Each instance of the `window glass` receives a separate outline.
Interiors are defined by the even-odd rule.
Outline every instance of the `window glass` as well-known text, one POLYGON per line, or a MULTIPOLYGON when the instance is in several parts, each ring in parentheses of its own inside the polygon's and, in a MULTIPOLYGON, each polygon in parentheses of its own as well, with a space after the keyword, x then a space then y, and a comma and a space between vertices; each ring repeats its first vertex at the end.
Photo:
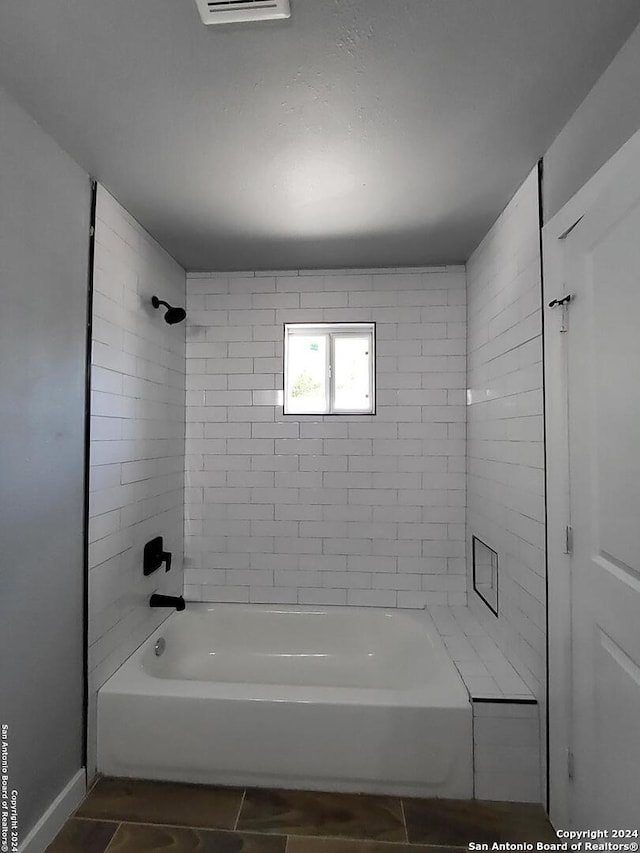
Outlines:
POLYGON ((326 334, 290 334, 288 342, 287 410, 300 413, 309 412, 323 412, 327 410, 327 364, 327 350, 328 338, 326 334))
POLYGON ((374 412, 374 325, 370 323, 308 324, 285 324, 284 358, 285 364, 284 391, 284 414, 368 414, 374 412))
POLYGON ((370 409, 370 340, 369 336, 358 337, 354 336, 343 336, 335 335, 334 340, 334 355, 333 364, 334 386, 334 406, 335 410, 366 411, 370 409))

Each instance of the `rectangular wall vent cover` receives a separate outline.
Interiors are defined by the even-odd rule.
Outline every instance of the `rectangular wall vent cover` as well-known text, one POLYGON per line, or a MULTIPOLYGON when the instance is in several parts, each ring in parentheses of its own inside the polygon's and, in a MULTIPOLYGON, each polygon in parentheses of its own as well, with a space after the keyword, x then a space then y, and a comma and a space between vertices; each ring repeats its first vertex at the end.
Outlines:
POLYGON ((195 0, 202 20, 207 25, 286 18, 290 18, 290 0, 195 0))

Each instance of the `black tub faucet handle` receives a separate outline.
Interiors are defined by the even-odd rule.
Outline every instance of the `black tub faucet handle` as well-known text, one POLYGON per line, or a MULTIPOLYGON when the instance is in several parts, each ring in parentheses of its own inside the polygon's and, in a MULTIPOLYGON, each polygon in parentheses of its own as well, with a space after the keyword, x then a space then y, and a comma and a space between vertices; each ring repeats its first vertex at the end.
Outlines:
POLYGON ((164 551, 163 542, 163 537, 159 536, 146 543, 144 548, 143 567, 143 572, 146 577, 159 569, 163 563, 165 563, 167 572, 171 569, 172 552, 164 551))

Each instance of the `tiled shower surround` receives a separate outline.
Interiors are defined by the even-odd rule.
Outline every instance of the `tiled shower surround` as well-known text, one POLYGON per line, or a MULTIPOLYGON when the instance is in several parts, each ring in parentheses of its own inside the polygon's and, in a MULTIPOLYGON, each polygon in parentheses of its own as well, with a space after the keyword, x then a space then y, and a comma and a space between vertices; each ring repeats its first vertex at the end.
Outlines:
POLYGON ((415 270, 218 274, 190 274, 187 278, 187 344, 185 542, 185 597, 195 600, 402 607, 419 608, 427 604, 464 604, 466 600, 465 552, 466 288, 464 267, 446 267, 415 270), (282 408, 284 322, 371 322, 376 322, 376 416, 286 416, 282 408))
MULTIPOLYGON (((470 608, 494 639, 538 701, 541 770, 540 778, 544 779, 546 630, 545 625, 545 513, 541 278, 538 174, 533 170, 467 264, 468 294, 468 371, 469 393, 468 419, 467 544, 470 608), (476 535, 498 554, 498 613, 496 617, 472 589, 471 537, 476 535)), ((515 748, 508 750, 515 761, 522 762, 523 774, 518 784, 494 763, 492 776, 483 777, 482 795, 503 796, 508 787, 532 796, 541 788, 531 772, 532 755, 515 748)), ((492 675, 485 667, 477 669, 480 678, 492 675)))
POLYGON ((148 598, 156 589, 168 594, 182 593, 184 413, 184 325, 168 326, 163 320, 163 312, 151 308, 151 296, 155 294, 178 306, 184 304, 185 273, 102 187, 98 187, 97 203, 92 342, 92 401, 89 521, 89 699, 88 777, 95 771, 96 691, 167 615, 167 610, 150 610, 148 598), (143 577, 143 548, 146 541, 158 535, 164 536, 166 548, 174 553, 171 574, 161 571, 149 577, 143 577))
POLYGON ((468 504, 468 565, 471 584, 471 536, 476 535, 498 554, 498 619, 470 588, 469 603, 537 698, 542 703, 545 678, 545 527, 543 394, 540 240, 539 236, 538 175, 534 169, 467 264, 468 292, 468 504))

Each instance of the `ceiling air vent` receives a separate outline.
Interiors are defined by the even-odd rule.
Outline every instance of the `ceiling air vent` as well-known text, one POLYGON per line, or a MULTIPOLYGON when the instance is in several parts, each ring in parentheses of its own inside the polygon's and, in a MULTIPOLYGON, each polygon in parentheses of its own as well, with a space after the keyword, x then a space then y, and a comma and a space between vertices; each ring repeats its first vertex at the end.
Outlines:
POLYGON ((290 18, 290 0, 195 0, 203 22, 207 25, 285 18, 290 18))

